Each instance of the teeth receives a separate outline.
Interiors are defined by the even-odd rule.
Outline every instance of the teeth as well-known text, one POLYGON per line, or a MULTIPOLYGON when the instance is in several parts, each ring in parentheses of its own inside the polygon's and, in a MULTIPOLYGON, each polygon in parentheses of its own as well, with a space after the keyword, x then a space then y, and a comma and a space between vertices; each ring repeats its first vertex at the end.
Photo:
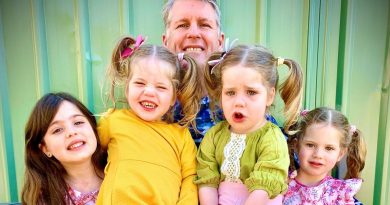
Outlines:
POLYGON ((149 108, 151 109, 156 107, 157 106, 153 103, 147 102, 143 102, 141 103, 144 107, 149 108))
POLYGON ((203 50, 200 48, 186 48, 186 51, 191 52, 200 52, 203 50))
POLYGON ((77 143, 76 143, 70 146, 69 149, 72 149, 80 147, 82 144, 83 146, 83 142, 79 142, 77 143))

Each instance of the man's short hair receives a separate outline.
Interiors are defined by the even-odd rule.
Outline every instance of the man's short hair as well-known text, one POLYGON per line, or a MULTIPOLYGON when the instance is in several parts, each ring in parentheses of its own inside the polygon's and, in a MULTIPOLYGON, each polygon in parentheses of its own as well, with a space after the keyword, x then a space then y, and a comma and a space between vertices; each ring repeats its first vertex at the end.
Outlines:
MULTIPOLYGON (((168 23, 168 17, 171 10, 175 1, 179 1, 177 0, 168 0, 164 6, 163 7, 162 12, 165 28, 167 28, 170 23, 169 21, 168 23)), ((210 4, 214 10, 216 14, 217 17, 216 22, 220 32, 221 29, 220 12, 219 6, 218 5, 216 1, 217 0, 199 0, 210 4)))

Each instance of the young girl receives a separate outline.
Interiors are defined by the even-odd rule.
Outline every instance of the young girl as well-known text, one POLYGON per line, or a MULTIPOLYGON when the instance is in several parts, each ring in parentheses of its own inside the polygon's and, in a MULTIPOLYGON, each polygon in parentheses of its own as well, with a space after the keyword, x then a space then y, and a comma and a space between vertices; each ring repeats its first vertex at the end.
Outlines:
POLYGON ((24 185, 22 191, 22 204, 46 204, 75 205, 94 204, 103 178, 103 170, 106 163, 106 153, 104 153, 97 138, 96 121, 91 112, 79 101, 70 95, 65 93, 49 93, 44 96, 38 101, 33 110, 26 125, 25 134, 25 158, 26 168, 24 185))
POLYGON ((268 109, 273 103, 277 86, 278 78, 277 65, 284 64, 288 66, 290 71, 288 79, 280 86, 281 96, 285 104, 285 110, 287 118, 285 128, 288 132, 290 125, 294 123, 301 104, 302 94, 302 73, 298 64, 292 60, 276 58, 266 49, 260 46, 238 46, 225 53, 217 53, 210 57, 206 73, 207 86, 212 102, 221 104, 226 120, 212 127, 207 133, 200 146, 197 156, 198 161, 196 182, 199 186, 199 198, 201 204, 251 204, 282 203, 281 193, 287 189, 287 175, 289 163, 289 158, 287 145, 284 135, 276 125, 266 120, 266 114, 268 109))
MULTIPOLYGON (((115 86, 125 82, 125 95, 130 109, 111 109, 104 115, 99 123, 99 132, 102 144, 108 148, 108 164, 105 170, 105 178, 98 199, 98 204, 198 204, 197 187, 193 182, 196 172, 196 148, 189 131, 185 126, 193 122, 198 109, 201 92, 193 87, 198 77, 196 66, 193 60, 185 55, 174 55, 162 46, 141 45, 142 39, 135 41, 131 38, 127 37, 121 40, 112 55, 112 63, 108 71, 113 75, 111 91, 113 93, 115 86), (176 95, 183 107, 183 120, 178 124, 173 122, 171 109, 176 100, 176 95)), ((115 104, 117 97, 112 93, 112 98, 115 104)))
POLYGON ((289 144, 297 151, 300 167, 297 171, 297 175, 289 184, 288 190, 283 201, 285 205, 304 204, 354 204, 353 196, 357 193, 361 186, 362 180, 358 178, 360 173, 364 167, 366 150, 365 145, 359 130, 354 126, 350 125, 346 117, 338 111, 328 108, 317 108, 307 113, 303 113, 301 121, 297 125, 298 132, 289 140, 289 144), (332 169, 342 158, 347 153, 347 172, 345 178, 348 180, 334 179, 329 175, 332 169))

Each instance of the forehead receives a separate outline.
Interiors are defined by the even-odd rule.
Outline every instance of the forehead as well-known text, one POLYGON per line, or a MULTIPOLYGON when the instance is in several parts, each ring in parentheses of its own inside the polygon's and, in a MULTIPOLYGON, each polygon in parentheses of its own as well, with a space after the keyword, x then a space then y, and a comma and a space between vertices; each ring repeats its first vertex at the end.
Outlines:
POLYGON ((254 68, 240 65, 235 65, 233 66, 226 66, 222 71, 222 79, 223 87, 226 83, 226 85, 231 84, 243 84, 247 85, 254 84, 260 84, 265 85, 262 75, 256 70, 254 68), (238 78, 236 77, 241 76, 238 78))
POLYGON ((141 76, 160 77, 160 78, 164 76, 167 77, 172 78, 175 74, 176 70, 175 66, 165 61, 155 57, 146 57, 144 58, 140 58, 132 62, 131 69, 132 73, 130 74, 134 77, 135 76, 141 76))
POLYGON ((61 120, 63 120, 71 117, 76 115, 80 115, 84 116, 80 110, 72 103, 68 101, 64 100, 60 105, 57 112, 54 117, 52 121, 61 120))
POLYGON ((323 144, 340 144, 341 140, 342 134, 339 130, 332 126, 324 123, 315 123, 308 126, 305 132, 304 139, 302 140, 308 140, 323 144))
POLYGON ((201 20, 205 20, 212 21, 216 23, 217 21, 217 16, 216 12, 210 3, 200 0, 177 0, 173 5, 169 13, 168 18, 168 22, 174 22, 192 19, 201 20))

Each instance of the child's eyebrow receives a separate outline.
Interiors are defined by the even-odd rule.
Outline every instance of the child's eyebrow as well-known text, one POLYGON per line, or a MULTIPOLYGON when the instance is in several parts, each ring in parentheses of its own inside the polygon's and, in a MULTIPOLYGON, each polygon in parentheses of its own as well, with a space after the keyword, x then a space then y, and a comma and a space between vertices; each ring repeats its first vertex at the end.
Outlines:
MULTIPOLYGON (((75 114, 71 116, 70 115, 69 119, 73 119, 77 117, 86 117, 84 115, 80 114, 75 114)), ((63 121, 64 120, 56 120, 54 121, 53 121, 50 123, 48 127, 52 127, 51 126, 59 123, 63 121)))

